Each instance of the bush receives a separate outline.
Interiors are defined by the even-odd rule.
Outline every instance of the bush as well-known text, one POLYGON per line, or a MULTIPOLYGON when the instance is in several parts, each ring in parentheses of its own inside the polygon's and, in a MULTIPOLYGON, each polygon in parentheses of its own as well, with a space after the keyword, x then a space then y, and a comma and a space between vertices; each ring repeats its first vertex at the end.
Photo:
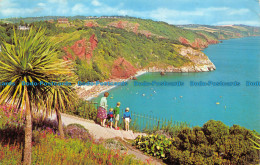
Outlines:
POLYGON ((168 161, 175 164, 259 164, 259 150, 254 149, 251 142, 248 138, 252 138, 252 132, 240 126, 235 125, 230 128, 221 122, 219 121, 210 120, 201 127, 187 128, 183 128, 178 134, 175 138, 170 150, 170 156, 168 161))
POLYGON ((134 145, 139 149, 150 155, 154 156, 158 158, 167 159, 169 155, 171 145, 173 140, 171 138, 167 138, 163 135, 157 135, 141 136, 139 135, 135 140, 133 144, 134 145))
MULTIPOLYGON (((254 137, 252 131, 246 129, 240 126, 236 125, 229 127, 219 121, 210 120, 201 127, 196 126, 192 128, 184 127, 179 130, 173 135, 172 139, 167 139, 164 135, 157 136, 159 135, 143 137, 140 136, 135 139, 134 145, 139 149, 151 155, 161 158, 165 159, 165 162, 171 164, 213 164, 259 164, 259 156, 260 152, 256 149, 257 138, 255 134, 254 137), (160 146, 159 151, 157 146, 160 146), (165 157, 161 156, 165 154, 165 157)), ((168 130, 172 128, 167 128, 168 130)))
POLYGON ((71 114, 87 119, 96 120, 97 118, 97 111, 96 107, 92 104, 88 102, 81 99, 75 106, 74 108, 67 111, 66 113, 71 114))
POLYGON ((65 132, 66 135, 71 138, 75 138, 80 139, 84 141, 91 141, 93 139, 88 130, 83 126, 79 124, 71 124, 67 126, 65 132))
POLYGON ((209 121, 203 125, 203 131, 209 142, 212 144, 217 143, 215 142, 221 139, 221 137, 225 137, 224 136, 229 134, 229 130, 228 126, 227 126, 223 123, 221 121, 217 121, 211 120, 209 121))

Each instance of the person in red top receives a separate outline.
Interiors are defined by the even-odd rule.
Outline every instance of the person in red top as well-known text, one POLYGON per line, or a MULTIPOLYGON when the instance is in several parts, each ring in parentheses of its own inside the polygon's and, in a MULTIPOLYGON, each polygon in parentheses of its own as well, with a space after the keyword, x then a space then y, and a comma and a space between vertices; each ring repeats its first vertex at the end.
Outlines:
POLYGON ((113 108, 110 108, 109 111, 108 115, 110 126, 111 130, 112 128, 113 120, 114 116, 113 112, 113 108))

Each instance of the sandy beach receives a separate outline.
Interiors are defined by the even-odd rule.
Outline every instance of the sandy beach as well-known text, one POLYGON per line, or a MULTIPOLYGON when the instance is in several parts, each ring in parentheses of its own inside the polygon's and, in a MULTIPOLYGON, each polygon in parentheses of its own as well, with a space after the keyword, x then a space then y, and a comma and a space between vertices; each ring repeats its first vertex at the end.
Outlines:
MULTIPOLYGON (((82 98, 87 101, 89 101, 95 97, 98 97, 100 94, 110 90, 118 86, 116 85, 110 85, 112 86, 106 85, 99 85, 101 84, 95 85, 97 83, 93 81, 94 85, 84 85, 78 86, 78 85, 75 87, 80 98, 82 98)), ((131 80, 131 76, 130 78, 126 79, 118 79, 120 78, 114 79, 110 79, 103 82, 128 82, 126 81, 131 80)), ((132 77, 137 77, 142 75, 149 72, 147 71, 149 70, 139 70, 141 71, 137 71, 137 73, 133 76, 132 77)))

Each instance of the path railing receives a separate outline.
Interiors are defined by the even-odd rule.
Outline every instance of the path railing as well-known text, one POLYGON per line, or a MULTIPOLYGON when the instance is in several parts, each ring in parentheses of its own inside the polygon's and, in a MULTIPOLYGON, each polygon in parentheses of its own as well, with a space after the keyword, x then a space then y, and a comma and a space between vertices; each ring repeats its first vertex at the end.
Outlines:
MULTIPOLYGON (((136 130, 141 130, 141 131, 145 129, 155 129, 155 128, 159 130, 164 125, 168 122, 171 120, 169 120, 161 117, 161 118, 157 116, 153 115, 149 114, 151 115, 146 114, 138 113, 132 111, 132 113, 130 110, 131 116, 131 120, 130 127, 131 127, 136 130)), ((122 118, 125 111, 121 110, 122 118)), ((123 125, 123 120, 119 123, 122 123, 123 125)))

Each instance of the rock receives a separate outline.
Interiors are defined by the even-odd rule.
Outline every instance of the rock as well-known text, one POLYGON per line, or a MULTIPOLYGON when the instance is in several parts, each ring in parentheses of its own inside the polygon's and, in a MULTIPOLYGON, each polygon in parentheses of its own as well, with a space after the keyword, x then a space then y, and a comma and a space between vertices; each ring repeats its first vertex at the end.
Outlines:
POLYGON ((188 72, 189 71, 187 67, 182 67, 181 70, 181 72, 188 72))
POLYGON ((163 72, 160 72, 160 75, 163 75, 161 76, 165 75, 165 72, 161 71, 163 72))
POLYGON ((179 37, 179 40, 182 44, 186 45, 190 45, 189 41, 185 38, 183 37, 179 37))
POLYGON ((201 39, 202 38, 195 38, 194 42, 191 43, 189 40, 183 37, 179 37, 179 41, 184 45, 188 45, 194 48, 202 49, 208 47, 209 44, 216 44, 220 42, 218 40, 214 40, 210 39, 205 35, 201 33, 198 34, 201 35, 204 39, 205 37, 206 41, 201 39))
POLYGON ((83 59, 91 59, 93 55, 93 51, 97 46, 98 41, 97 40, 95 36, 95 34, 94 34, 89 38, 89 42, 88 40, 87 42, 85 38, 81 40, 76 41, 71 47, 68 46, 63 48, 66 53, 66 56, 63 57, 64 60, 66 60, 70 59, 75 60, 75 56, 72 56, 72 55, 69 50, 69 49, 73 51, 72 52, 82 60, 83 59))
POLYGON ((132 80, 137 80, 137 77, 134 76, 133 78, 132 76, 132 80))
POLYGON ((132 64, 123 58, 118 58, 118 59, 114 61, 114 63, 112 67, 111 76, 111 78, 122 78, 126 79, 136 74, 137 70, 133 65, 132 67, 132 64))

